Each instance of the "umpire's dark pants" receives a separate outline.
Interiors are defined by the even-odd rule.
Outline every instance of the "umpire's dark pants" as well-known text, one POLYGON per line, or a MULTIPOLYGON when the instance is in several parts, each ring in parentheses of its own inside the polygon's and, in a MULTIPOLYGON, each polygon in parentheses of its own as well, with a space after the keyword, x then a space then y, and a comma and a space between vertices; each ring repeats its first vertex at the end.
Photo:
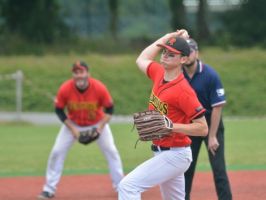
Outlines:
MULTIPOLYGON (((226 171, 225 159, 224 154, 224 128, 222 120, 221 121, 218 130, 217 134, 217 138, 219 143, 219 147, 216 152, 215 156, 212 155, 210 151, 208 151, 209 160, 211 165, 214 178, 215 186, 217 195, 219 200, 232 200, 232 195, 228 178, 226 171)), ((208 136, 206 137, 190 137, 192 141, 191 147, 192 151, 193 161, 188 169, 185 174, 185 180, 186 200, 190 200, 190 194, 192 186, 192 183, 195 171, 197 160, 202 142, 203 140, 207 148, 208 144, 208 136)))

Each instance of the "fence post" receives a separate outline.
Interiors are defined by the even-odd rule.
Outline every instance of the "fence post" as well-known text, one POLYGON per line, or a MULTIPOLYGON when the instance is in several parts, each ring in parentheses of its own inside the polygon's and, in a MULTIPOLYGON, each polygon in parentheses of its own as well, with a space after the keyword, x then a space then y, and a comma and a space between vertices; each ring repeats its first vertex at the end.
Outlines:
POLYGON ((23 88, 23 72, 20 70, 18 70, 15 75, 16 77, 16 115, 17 113, 16 119, 17 121, 21 121, 22 108, 22 104, 23 88))

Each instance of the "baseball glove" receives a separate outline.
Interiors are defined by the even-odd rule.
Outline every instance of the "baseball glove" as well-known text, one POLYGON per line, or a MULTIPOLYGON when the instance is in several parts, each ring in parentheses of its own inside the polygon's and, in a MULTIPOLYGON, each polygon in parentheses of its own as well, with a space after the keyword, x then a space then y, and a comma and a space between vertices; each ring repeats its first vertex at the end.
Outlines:
POLYGON ((93 128, 85 131, 81 131, 80 133, 80 137, 79 135, 78 141, 82 144, 86 145, 96 140, 100 136, 99 132, 98 132, 96 127, 93 128))
POLYGON ((154 110, 150 110, 148 111, 138 112, 133 114, 134 121, 134 125, 136 126, 138 134, 139 134, 139 140, 144 141, 149 141, 163 138, 169 136, 171 133, 173 128, 173 124, 171 120, 164 115, 163 115, 159 112, 154 110))

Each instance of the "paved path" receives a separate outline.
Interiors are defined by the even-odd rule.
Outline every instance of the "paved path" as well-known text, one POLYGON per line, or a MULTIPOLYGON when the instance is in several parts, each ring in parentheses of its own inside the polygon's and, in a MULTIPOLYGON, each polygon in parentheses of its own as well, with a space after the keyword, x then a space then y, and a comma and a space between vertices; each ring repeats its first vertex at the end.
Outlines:
MULTIPOLYGON (((0 123, 3 122, 21 121, 30 123, 38 125, 48 125, 59 124, 61 123, 57 117, 55 113, 32 112, 24 112, 19 115, 15 112, 4 112, 0 111, 0 123)), ((125 116, 121 115, 114 115, 112 118, 110 123, 133 123, 133 117, 129 115, 125 116)), ((233 121, 231 120, 237 120, 235 121, 242 120, 254 120, 261 119, 266 120, 266 116, 256 117, 235 116, 228 116, 224 117, 225 122, 227 120, 233 121)))
MULTIPOLYGON (((19 115, 15 112, 0 112, 0 122, 4 122, 21 121, 30 123, 38 125, 42 125, 59 124, 61 123, 57 117, 55 113, 46 113, 28 112, 24 112, 19 115)), ((128 116, 114 115, 110 123, 117 123, 126 122, 130 123, 133 121, 131 116, 128 116)))

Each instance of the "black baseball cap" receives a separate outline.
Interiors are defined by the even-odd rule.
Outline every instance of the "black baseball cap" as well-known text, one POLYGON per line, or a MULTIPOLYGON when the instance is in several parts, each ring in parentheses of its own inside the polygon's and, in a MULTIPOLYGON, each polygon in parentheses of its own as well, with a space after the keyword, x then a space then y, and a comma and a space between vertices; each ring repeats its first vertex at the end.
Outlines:
POLYGON ((196 41, 194 39, 190 38, 186 40, 191 50, 193 50, 198 51, 198 45, 196 41))
POLYGON ((190 48, 188 44, 185 39, 178 37, 174 37, 170 39, 169 39, 166 44, 157 44, 157 46, 163 47, 174 53, 178 54, 182 54, 184 56, 189 56, 190 54, 190 48))
POLYGON ((72 71, 74 71, 78 69, 83 70, 89 71, 89 67, 88 66, 84 61, 79 61, 79 60, 75 62, 72 67, 72 71))

